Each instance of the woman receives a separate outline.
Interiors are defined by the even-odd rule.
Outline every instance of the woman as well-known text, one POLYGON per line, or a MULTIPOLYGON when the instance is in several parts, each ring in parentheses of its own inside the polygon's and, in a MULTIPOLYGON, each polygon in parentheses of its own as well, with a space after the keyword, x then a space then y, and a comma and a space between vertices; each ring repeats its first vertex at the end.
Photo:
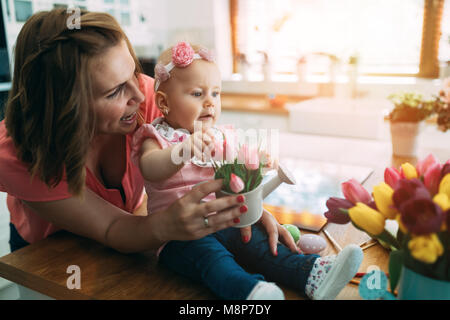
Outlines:
MULTIPOLYGON (((242 214, 237 197, 222 198, 203 204, 201 199, 221 188, 222 181, 212 181, 202 184, 174 203, 166 210, 147 216, 131 215, 143 202, 143 180, 138 169, 130 161, 130 137, 140 124, 150 122, 160 114, 154 104, 153 79, 141 74, 139 64, 126 36, 114 18, 107 14, 81 11, 81 29, 68 30, 67 25, 69 15, 64 9, 34 14, 25 24, 17 38, 13 83, 6 109, 6 118, 0 125, 0 191, 8 193, 7 203, 11 214, 11 251, 47 237, 60 228, 97 241, 121 252, 128 253, 154 249, 169 240, 194 240, 235 224, 233 220, 242 214), (212 212, 219 212, 209 219, 209 225, 205 227, 203 217, 212 212)), ((285 229, 280 226, 271 215, 265 212, 261 221, 268 233, 271 250, 275 255, 279 233, 291 250, 296 250, 295 244, 285 229)), ((249 237, 250 229, 242 230, 243 237, 249 237)))

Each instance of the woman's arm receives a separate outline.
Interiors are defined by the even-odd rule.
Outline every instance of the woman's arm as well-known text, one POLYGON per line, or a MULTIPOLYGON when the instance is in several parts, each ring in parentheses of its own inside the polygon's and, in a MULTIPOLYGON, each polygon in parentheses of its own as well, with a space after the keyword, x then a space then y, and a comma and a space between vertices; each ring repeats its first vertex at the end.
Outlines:
POLYGON ((124 253, 141 251, 145 249, 149 250, 155 248, 164 243, 158 239, 158 233, 153 230, 154 227, 158 228, 157 223, 147 225, 147 230, 143 230, 142 226, 147 217, 143 216, 135 216, 111 204, 87 188, 83 198, 74 197, 62 200, 43 202, 23 202, 28 206, 34 210, 42 218, 60 228, 81 236, 92 239, 112 248, 124 253))
POLYGON ((237 196, 230 196, 203 203, 199 202, 210 193, 221 190, 223 180, 213 180, 195 187, 182 198, 178 200, 167 209, 147 216, 136 216, 126 212, 104 200, 87 188, 83 199, 74 197, 62 200, 43 202, 23 202, 44 219, 58 227, 68 231, 97 241, 120 252, 127 253, 144 251, 158 248, 165 242, 172 240, 192 240, 201 238, 209 234, 236 224, 233 220, 241 215, 240 203, 237 196), (214 216, 208 217, 209 223, 206 228, 204 224, 204 217, 214 212, 218 212, 214 216))

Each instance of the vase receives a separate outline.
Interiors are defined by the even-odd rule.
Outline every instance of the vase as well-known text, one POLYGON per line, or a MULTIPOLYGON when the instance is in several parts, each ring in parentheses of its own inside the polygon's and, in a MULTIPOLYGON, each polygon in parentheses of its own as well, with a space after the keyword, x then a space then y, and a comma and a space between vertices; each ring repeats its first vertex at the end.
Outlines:
POLYGON ((448 281, 433 279, 417 273, 403 266, 399 282, 398 299, 403 300, 450 300, 450 282, 448 281))
POLYGON ((417 157, 418 143, 418 137, 420 130, 421 122, 390 122, 390 128, 392 145, 392 149, 393 155, 397 156, 406 157, 417 157))
MULTIPOLYGON (((263 212, 263 200, 264 196, 263 193, 264 189, 264 185, 261 183, 257 188, 253 190, 246 193, 241 194, 245 197, 245 201, 243 204, 247 205, 248 211, 239 217, 240 221, 238 224, 233 225, 233 227, 240 228, 252 225, 258 221, 261 217, 263 212)), ((216 193, 216 198, 227 196, 235 196, 235 194, 231 194, 222 190, 217 192, 216 193)))

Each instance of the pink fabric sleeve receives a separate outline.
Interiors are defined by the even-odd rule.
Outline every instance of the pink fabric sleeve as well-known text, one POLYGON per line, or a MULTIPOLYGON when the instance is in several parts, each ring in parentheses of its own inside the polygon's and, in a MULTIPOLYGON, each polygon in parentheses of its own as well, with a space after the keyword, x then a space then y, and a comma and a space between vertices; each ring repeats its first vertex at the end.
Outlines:
POLYGON ((141 149, 142 145, 145 140, 150 138, 156 140, 159 144, 162 150, 166 148, 171 145, 160 135, 152 124, 144 124, 134 133, 131 146, 131 158, 134 164, 139 167, 139 161, 141 154, 141 149))
POLYGON ((10 137, 6 137, 4 133, 4 124, 1 122, 0 129, 0 191, 8 193, 10 195, 22 200, 29 201, 51 201, 64 199, 72 196, 68 190, 68 185, 65 179, 65 174, 59 184, 53 188, 50 188, 36 176, 32 178, 28 170, 28 165, 17 159, 16 150, 10 137))

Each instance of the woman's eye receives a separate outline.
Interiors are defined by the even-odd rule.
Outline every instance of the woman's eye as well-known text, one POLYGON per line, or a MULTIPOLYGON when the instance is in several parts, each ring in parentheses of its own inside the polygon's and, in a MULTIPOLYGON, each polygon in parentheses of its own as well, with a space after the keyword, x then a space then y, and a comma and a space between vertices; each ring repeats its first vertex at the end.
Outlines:
POLYGON ((121 91, 123 87, 121 86, 117 88, 111 95, 107 96, 108 99, 111 99, 116 97, 121 91))

